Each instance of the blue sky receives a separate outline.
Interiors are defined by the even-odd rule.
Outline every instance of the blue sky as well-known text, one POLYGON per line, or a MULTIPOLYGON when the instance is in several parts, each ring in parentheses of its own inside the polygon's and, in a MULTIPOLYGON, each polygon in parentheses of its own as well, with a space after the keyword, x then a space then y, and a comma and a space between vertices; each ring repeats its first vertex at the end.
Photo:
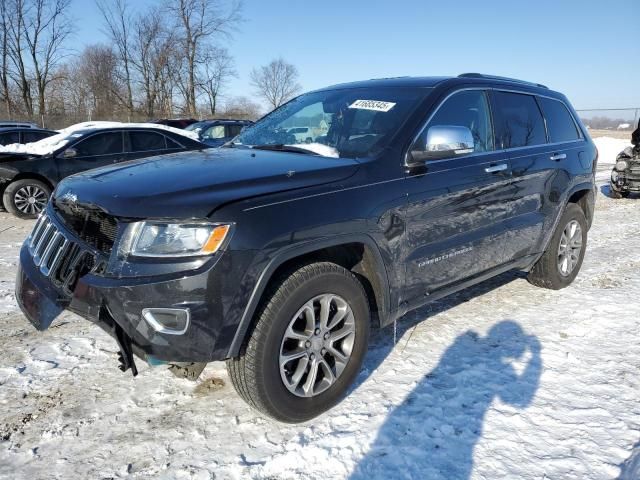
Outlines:
MULTIPOLYGON (((640 0, 537 0, 533 1, 509 0, 402 1, 352 0, 309 2, 277 0, 245 0, 242 25, 226 46, 234 57, 239 77, 228 88, 228 94, 252 96, 248 73, 254 68, 280 55, 298 67, 303 90, 308 90, 340 82, 378 77, 410 75, 456 75, 463 72, 481 72, 515 77, 543 83, 566 94, 577 108, 607 108, 640 107, 640 42, 636 33, 640 15, 640 0)), ((78 50, 85 44, 107 41, 101 30, 101 16, 92 0, 75 0, 75 16, 79 28, 73 44, 78 50)), ((135 0, 136 9, 159 0, 135 0)))

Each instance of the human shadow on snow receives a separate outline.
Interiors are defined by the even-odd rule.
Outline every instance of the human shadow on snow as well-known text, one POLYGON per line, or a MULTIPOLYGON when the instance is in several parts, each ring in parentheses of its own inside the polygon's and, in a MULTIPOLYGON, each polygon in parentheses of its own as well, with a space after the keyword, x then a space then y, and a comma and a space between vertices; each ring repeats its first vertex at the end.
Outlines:
MULTIPOLYGON (((484 416, 495 398, 518 408, 525 408, 531 403, 537 390, 542 367, 539 341, 535 336, 527 335, 517 322, 505 320, 494 325, 485 337, 471 330, 459 336, 441 357, 438 365, 419 382, 403 403, 390 412, 368 452, 351 474, 351 479, 392 478, 440 478, 449 480, 469 478, 473 463, 473 450, 482 433, 484 416)), ((429 313, 445 310, 512 280, 518 273, 510 273, 475 287, 436 304, 429 313)), ((393 341, 374 339, 373 351, 365 363, 364 374, 358 379, 360 384, 378 366, 393 347, 393 341)), ((417 322, 413 321, 402 327, 403 332, 417 322)))

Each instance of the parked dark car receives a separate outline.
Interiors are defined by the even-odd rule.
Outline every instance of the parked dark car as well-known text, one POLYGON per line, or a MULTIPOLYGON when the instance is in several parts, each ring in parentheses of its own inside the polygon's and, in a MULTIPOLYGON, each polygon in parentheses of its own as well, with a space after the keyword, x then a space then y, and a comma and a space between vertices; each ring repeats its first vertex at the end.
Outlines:
POLYGON ((594 211, 596 148, 565 96, 538 84, 476 74, 465 74, 455 78, 426 77, 373 80, 335 86, 298 96, 244 131, 227 147, 102 168, 70 177, 59 184, 46 211, 21 249, 16 296, 24 314, 39 331, 47 328, 62 309, 69 309, 98 324, 119 343, 121 368, 136 373, 134 354, 152 364, 168 362, 195 378, 207 362, 226 359, 231 381, 242 398, 258 410, 284 422, 302 422, 337 404, 358 375, 367 347, 370 328, 387 326, 411 310, 508 270, 524 270, 532 284, 556 290, 570 285, 581 267, 594 211), (313 139, 297 142, 288 129, 301 123, 311 127, 313 139))
POLYGON ((0 146, 15 144, 23 144, 35 142, 57 134, 57 131, 44 129, 21 127, 19 128, 0 128, 0 146))
POLYGON ((149 123, 159 124, 172 127, 174 128, 183 129, 187 128, 190 125, 197 122, 197 120, 192 118, 186 118, 182 119, 162 119, 154 120, 149 123))
POLYGON ((0 189, 5 209, 20 218, 34 218, 42 212, 52 191, 60 180, 70 175, 90 169, 134 159, 209 147, 179 132, 164 128, 132 124, 123 124, 106 128, 94 123, 84 127, 67 129, 58 134, 28 145, 21 145, 17 151, 4 151, 0 148, 0 189))
POLYGON ((216 120, 206 120, 194 123, 185 128, 188 130, 198 133, 200 141, 210 146, 215 147, 221 146, 235 137, 246 127, 254 123, 247 120, 214 119, 216 120))
POLYGON ((633 132, 631 142, 633 146, 627 148, 618 154, 616 161, 611 173, 610 187, 611 195, 615 198, 627 198, 631 192, 640 192, 640 120, 637 129, 633 132))

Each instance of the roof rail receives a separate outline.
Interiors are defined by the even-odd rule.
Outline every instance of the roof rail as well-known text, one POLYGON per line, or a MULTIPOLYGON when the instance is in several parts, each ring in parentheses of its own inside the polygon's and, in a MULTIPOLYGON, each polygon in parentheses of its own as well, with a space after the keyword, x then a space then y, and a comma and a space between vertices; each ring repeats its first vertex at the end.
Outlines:
POLYGON ((464 73, 457 76, 460 78, 473 78, 484 79, 505 81, 527 85, 548 89, 546 85, 507 77, 483 74, 479 73, 464 73))

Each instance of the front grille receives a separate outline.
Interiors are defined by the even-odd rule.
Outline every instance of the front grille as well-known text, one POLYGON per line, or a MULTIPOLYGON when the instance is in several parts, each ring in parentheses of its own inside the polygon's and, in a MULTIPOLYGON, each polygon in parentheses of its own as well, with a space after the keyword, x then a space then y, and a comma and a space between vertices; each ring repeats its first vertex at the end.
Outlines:
POLYGON ((84 242, 98 250, 107 254, 111 252, 116 238, 118 226, 117 220, 113 217, 100 210, 93 208, 89 208, 78 205, 74 205, 70 206, 63 203, 54 202, 54 209, 57 215, 64 224, 84 242))
POLYGON ((44 276, 49 277, 54 284, 62 289, 67 295, 71 295, 76 281, 80 276, 93 268, 95 261, 94 255, 80 247, 77 243, 67 238, 44 213, 39 218, 29 239, 28 247, 34 262, 44 276))

